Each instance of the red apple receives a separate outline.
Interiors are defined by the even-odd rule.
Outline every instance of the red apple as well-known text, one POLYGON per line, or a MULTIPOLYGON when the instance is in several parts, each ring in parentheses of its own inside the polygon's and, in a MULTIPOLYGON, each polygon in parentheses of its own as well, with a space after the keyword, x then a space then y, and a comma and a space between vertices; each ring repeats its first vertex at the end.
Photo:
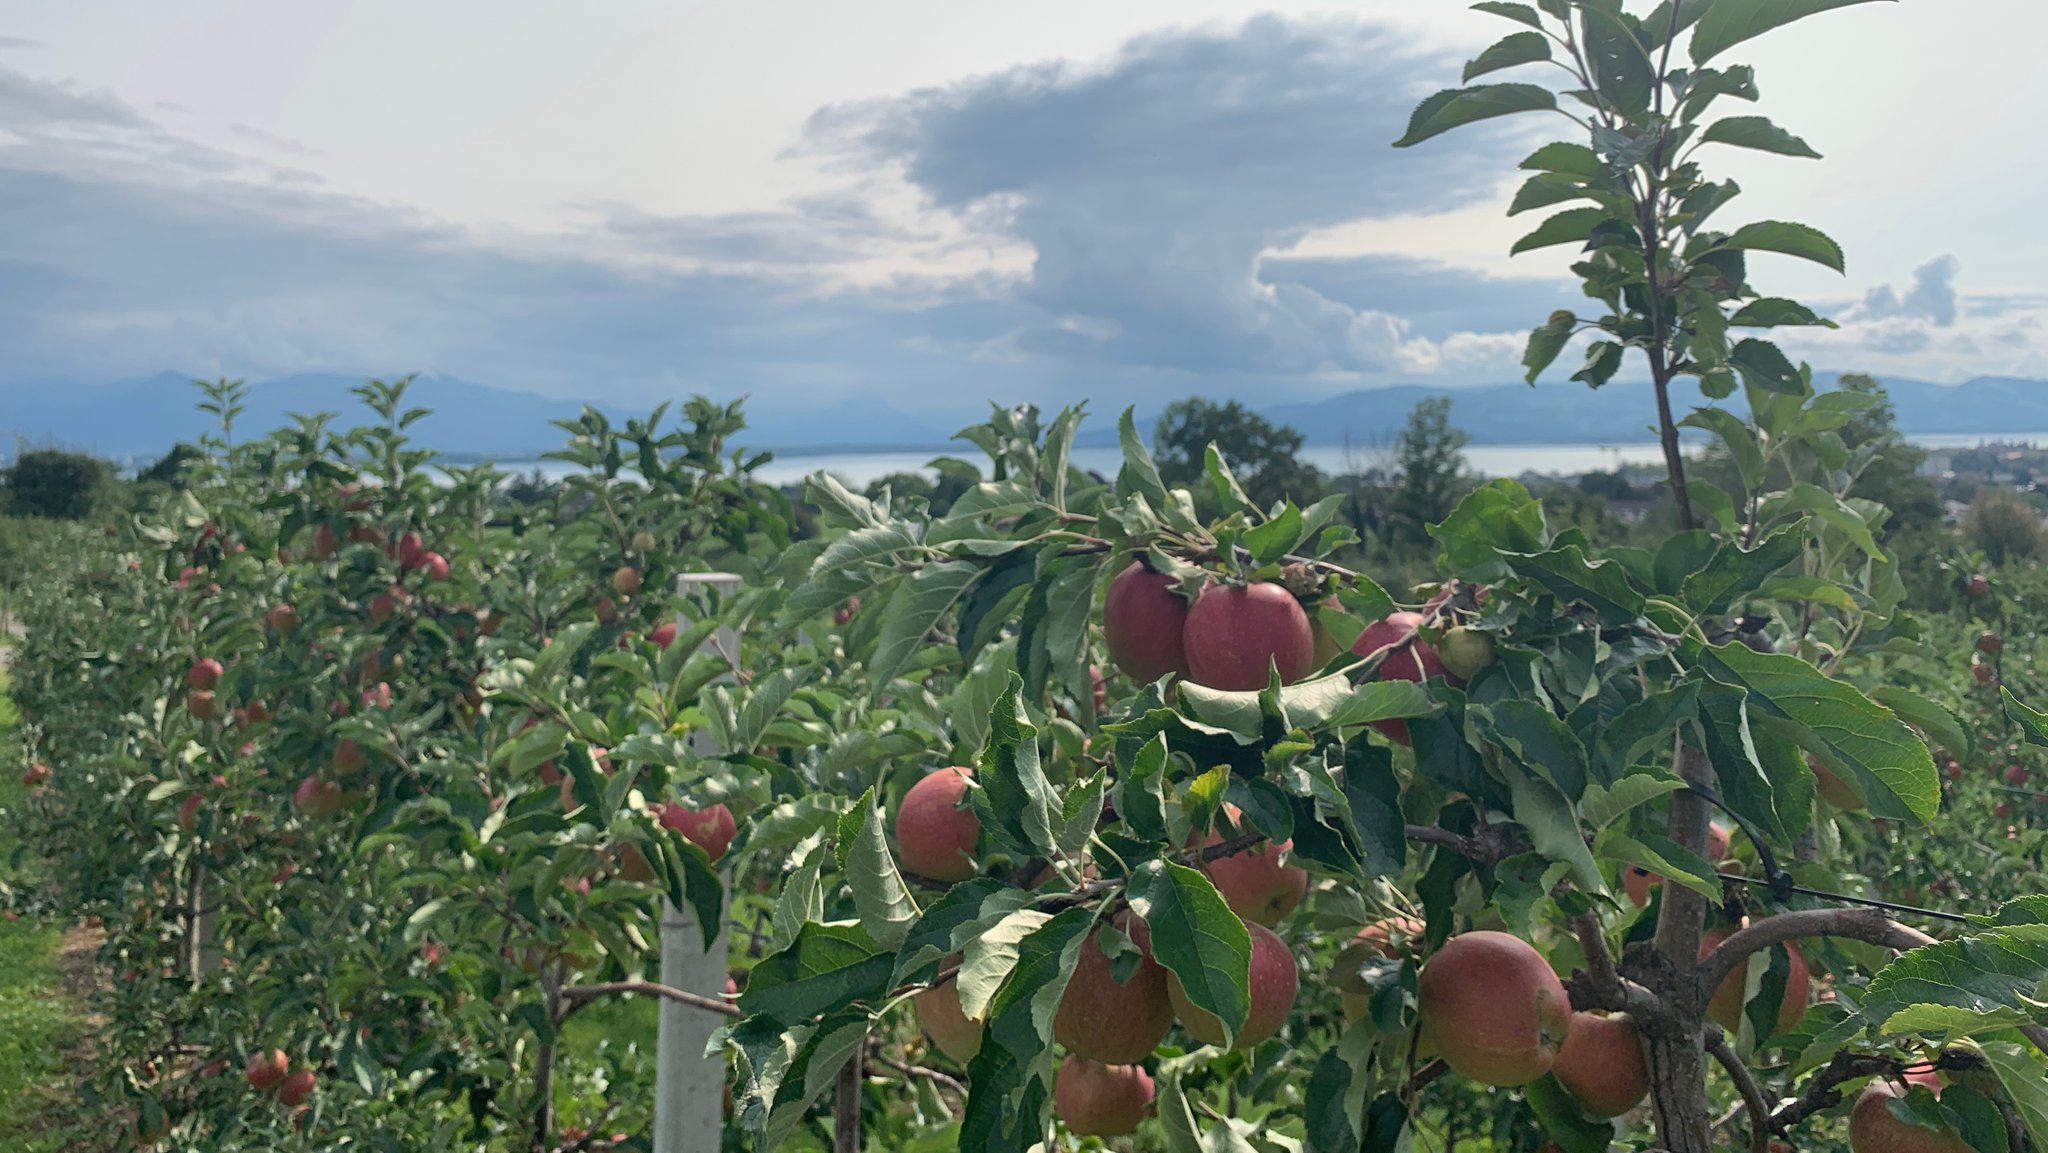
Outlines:
MULTIPOLYGON (((1262 842, 1233 854, 1206 861, 1201 867, 1235 913, 1244 918, 1268 926, 1276 925, 1297 907, 1306 894, 1310 875, 1304 870, 1283 863, 1292 847, 1292 839, 1277 844, 1262 842)), ((1243 815, 1236 805, 1226 803, 1223 807, 1225 820, 1196 846, 1204 849, 1233 839, 1250 829, 1240 823, 1243 815)))
POLYGON ((1589 1116, 1606 1120, 1627 1113, 1643 1101, 1649 1090, 1644 1057, 1637 1032, 1627 1016, 1581 1012, 1573 1013, 1567 1036, 1557 1055, 1551 1072, 1589 1116))
POLYGON ((194 662, 190 667, 186 675, 186 681, 189 688, 197 690, 210 690, 215 687, 224 671, 221 661, 211 658, 205 658, 194 662))
POLYGON ((1075 1054, 1108 1064, 1131 1064, 1149 1055, 1171 1029, 1175 1013, 1169 997, 1167 971, 1149 955, 1149 934, 1143 921, 1127 910, 1114 922, 1144 954, 1126 983, 1118 984, 1111 962, 1099 945, 1100 929, 1091 932, 1080 948, 1075 970, 1058 1004, 1053 1021, 1053 1037, 1075 1054))
MULTIPOLYGON (((1785 1032, 1796 1026, 1806 1013, 1811 999, 1811 981, 1809 969, 1797 945, 1788 941, 1783 947, 1787 950, 1788 966, 1783 994, 1776 1020, 1777 1032, 1785 1032)), ((1708 1017, 1723 1027, 1731 1036, 1738 1032, 1744 1014, 1747 979, 1745 966, 1730 974, 1715 992, 1709 1002, 1708 1017)), ((1704 958, 1731 935, 1727 929, 1709 931, 1703 938, 1700 956, 1704 958)))
POLYGON ((1283 586, 1269 581, 1242 586, 1216 584, 1206 587, 1189 610, 1182 634, 1189 679, 1200 685, 1228 691, 1254 691, 1266 688, 1276 667, 1282 684, 1298 681, 1314 670, 1314 636, 1299 601, 1283 586))
POLYGON ((315 1074, 310 1070, 303 1069, 287 1075, 277 1089, 277 1096, 280 1103, 288 1107, 295 1107, 304 1103, 312 1094, 316 1081, 315 1074))
POLYGON ((1979 652, 1993 656, 1999 655, 2003 649, 2003 639, 1999 633, 1987 630, 1980 635, 1976 642, 1976 647, 1979 652))
MULTIPOLYGON (((1233 1049, 1249 1049, 1276 1034, 1291 1014, 1299 990, 1299 974, 1295 958, 1283 940, 1263 925, 1247 922, 1252 947, 1249 972, 1250 1005, 1247 1017, 1230 1044, 1233 1049)), ((1225 1040, 1223 1024, 1218 1017, 1192 1004, 1177 976, 1168 973, 1168 993, 1173 1010, 1186 1031, 1207 1044, 1222 1046, 1225 1040)))
POLYGON ((1903 1087, 1883 1080, 1873 1082, 1858 1098, 1850 1113, 1849 1138, 1852 1153, 1970 1153, 1971 1148, 1952 1129, 1931 1130, 1896 1116, 1890 1111, 1889 1104, 1893 1099, 1904 1096, 1906 1091, 1903 1087))
POLYGON ((977 874, 973 853, 980 834, 979 821, 965 798, 973 770, 961 766, 936 771, 918 781, 906 794, 897 814, 896 833, 900 859, 907 870, 925 878, 948 883, 963 881, 977 874))
MULTIPOLYGON (((1417 638, 1405 648, 1387 652, 1373 675, 1379 680, 1406 680, 1421 683, 1446 674, 1446 669, 1435 647, 1417 638)), ((1352 653, 1358 656, 1369 656, 1414 635, 1427 619, 1422 613, 1404 612, 1395 613, 1366 627, 1353 642, 1352 653)), ((1405 720, 1395 719, 1375 722, 1371 726, 1396 743, 1407 745, 1411 739, 1405 720)))
POLYGON ((2023 765, 2016 763, 2008 766, 2004 772, 2004 779, 2008 784, 2016 787, 2025 785, 2029 779, 2029 770, 2023 765))
POLYGON ((1182 632, 1189 614, 1189 601, 1173 592, 1171 579, 1134 561, 1111 582, 1103 602, 1103 627, 1105 642, 1112 660, 1131 679, 1148 683, 1168 674, 1188 675, 1182 632))
POLYGON ((34 788, 50 780, 53 775, 53 770, 49 765, 39 762, 32 764, 22 775, 21 780, 25 787, 34 788))
POLYGON ((215 695, 212 691, 199 690, 188 693, 186 697, 186 710, 193 718, 201 720, 210 720, 217 715, 218 705, 215 695))
POLYGON ((726 805, 719 803, 699 811, 679 804, 668 804, 662 808, 659 818, 661 826, 680 832, 688 840, 703 848, 711 861, 716 862, 723 856, 736 834, 736 823, 733 815, 726 805))
POLYGON ((1062 1062, 1056 1074, 1053 1098, 1055 1112, 1069 1131, 1079 1136, 1124 1136, 1134 1131, 1149 1109, 1154 1096, 1153 1079, 1138 1065, 1106 1065, 1073 1055, 1062 1062))
MULTIPOLYGON (((966 1016, 959 1001, 957 983, 950 979, 914 994, 912 1000, 917 1019, 925 1032, 939 1049, 956 1062, 965 1065, 979 1052, 983 1035, 983 1024, 966 1016)), ((957 963, 957 957, 950 962, 957 963)))
POLYGON ((1570 1003, 1561 983, 1545 958, 1525 941, 1505 933, 1483 930, 1452 937, 1423 965, 1418 984, 1422 1039, 1456 1071, 1484 1084, 1506 1087, 1526 1085, 1549 1072, 1570 1030, 1570 1003))
POLYGON ((1980 598, 1990 591, 1989 579, 1982 574, 1973 574, 1966 581, 1964 587, 1965 594, 1972 598, 1980 598))
POLYGON ((424 571, 426 577, 429 581, 440 582, 449 579, 450 570, 449 563, 440 553, 430 551, 423 554, 417 567, 424 571))
POLYGON ((1388 917, 1364 926, 1338 953, 1332 968, 1332 982, 1338 987, 1347 1022, 1357 1022, 1370 1012, 1371 990, 1360 974, 1361 969, 1370 961, 1413 955, 1420 947, 1426 931, 1425 923, 1412 917, 1388 917))
POLYGON ((658 648, 664 650, 672 644, 677 634, 677 626, 672 622, 667 622, 656 627, 648 633, 648 637, 658 648))
POLYGON ((630 566, 622 566, 613 573, 611 580, 612 589, 623 597, 631 597, 642 587, 643 577, 639 570, 630 566))
POLYGON ((338 783, 317 777, 307 777, 302 780, 294 794, 294 802, 297 808, 308 817, 323 818, 341 811, 347 805, 347 796, 338 783))
POLYGON ((282 1050, 273 1049, 266 1051, 259 1051, 250 1055, 245 1066, 245 1077, 250 1087, 260 1092, 267 1092, 277 1087, 289 1073, 289 1059, 282 1050))

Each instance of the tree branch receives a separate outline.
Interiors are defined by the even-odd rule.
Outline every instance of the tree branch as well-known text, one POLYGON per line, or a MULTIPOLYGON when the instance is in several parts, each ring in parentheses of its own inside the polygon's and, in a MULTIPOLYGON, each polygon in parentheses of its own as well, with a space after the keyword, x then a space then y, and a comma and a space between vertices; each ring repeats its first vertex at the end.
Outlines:
POLYGON ((870 1059, 904 1076, 928 1080, 964 1098, 969 1090, 956 1079, 939 1070, 908 1064, 876 1051, 870 1053, 870 1059))
POLYGON ((1749 955, 1778 943, 1809 937, 1847 937, 1903 951, 1933 943, 1934 939, 1919 931, 1893 921, 1876 909, 1828 909, 1795 911, 1768 917, 1736 932, 1699 963, 1698 972, 1702 990, 1711 991, 1746 962, 1749 955))
POLYGON ((559 994, 567 1006, 563 1017, 593 1001, 607 996, 641 994, 663 997, 706 1011, 733 1018, 743 1017, 744 1013, 733 1003, 722 999, 689 992, 650 981, 623 981, 563 988, 559 994))
POLYGON ((1771 1118, 1770 1108, 1757 1081, 1728 1044, 1720 1028, 1709 1026, 1705 1036, 1705 1049, 1725 1070, 1733 1081, 1747 1108, 1751 1133, 1751 1153, 1769 1153, 1771 1118))
POLYGON ((1893 1058, 1864 1055, 1841 1051, 1813 1075, 1806 1089, 1800 1096, 1778 1108, 1770 1117, 1770 1129, 1783 1134, 1807 1117, 1840 1104, 1843 1095, 1837 1087, 1846 1082, 1866 1080, 1879 1075, 1896 1074, 1900 1065, 1893 1058))

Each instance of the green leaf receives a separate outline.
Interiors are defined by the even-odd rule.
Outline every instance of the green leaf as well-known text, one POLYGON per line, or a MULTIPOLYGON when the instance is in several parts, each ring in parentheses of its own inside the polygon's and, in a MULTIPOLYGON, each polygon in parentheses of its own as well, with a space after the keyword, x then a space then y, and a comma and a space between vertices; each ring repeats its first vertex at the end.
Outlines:
POLYGON ((1571 377, 1573 381, 1580 382, 1597 389, 1607 383, 1620 368, 1624 357, 1624 346, 1612 341, 1597 340, 1588 345, 1585 366, 1571 377))
POLYGON ((1534 9, 1525 4, 1510 2, 1506 0, 1483 0, 1471 6, 1473 10, 1490 13, 1499 16, 1540 29, 1542 25, 1540 17, 1534 9))
POLYGON ((1512 67, 1551 59, 1550 41, 1542 32, 1532 31, 1512 33, 1491 46, 1463 67, 1462 81, 1468 84, 1478 76, 1512 67))
POLYGON ((1818 13, 1870 1, 1866 0, 1717 0, 1700 19, 1689 45, 1690 58, 1695 65, 1702 65, 1729 48, 1774 29, 1818 13))
POLYGON ((2048 1148, 2048 1070, 2039 1051, 2002 1041, 1982 1044, 1981 1051, 2022 1121, 2035 1149, 2048 1148))
POLYGON ((1235 511, 1252 507, 1252 503, 1230 469, 1218 445, 1212 442, 1205 449, 1205 472, 1217 496, 1218 501, 1226 511, 1235 511))
POLYGON ((1657 593, 1672 596, 1680 594, 1686 579, 1698 573, 1711 559, 1720 546, 1713 534, 1702 528, 1675 533, 1658 547, 1653 563, 1654 586, 1657 593))
POLYGON ((876 942, 892 951, 900 945, 911 924, 920 914, 890 850, 881 808, 876 805, 874 791, 871 787, 859 800, 855 809, 863 814, 860 828, 848 855, 846 880, 862 925, 876 942))
POLYGON ((1948 750, 1957 757, 1966 756, 1970 747, 1970 739, 1955 715, 1946 708, 1926 698, 1892 685, 1882 685, 1870 692, 1872 698, 1890 709, 1908 724, 1919 730, 1933 743, 1948 750))
POLYGON ((1563 601, 1586 604, 1595 610, 1603 624, 1619 626, 1628 624, 1640 616, 1646 603, 1643 594, 1632 586, 1623 565, 1612 561, 1588 561, 1582 549, 1574 543, 1539 553, 1501 553, 1516 573, 1542 584, 1563 601))
MULTIPOLYGON (((1763 298, 1749 302, 1729 319, 1729 325, 1748 327, 1817 326, 1833 329, 1839 327, 1835 322, 1821 317, 1805 306, 1791 300, 1780 298, 1763 298)), ((1857 397, 1867 402, 1870 398, 1858 394, 1839 394, 1857 397)))
POLYGON ((1588 1120, 1574 1098, 1552 1075, 1546 1074, 1523 1090, 1526 1100, 1547 1134, 1563 1153, 1606 1153, 1615 1137, 1611 1123, 1588 1120))
POLYGON ((1512 200, 1507 215, 1513 216, 1539 208, 1581 199, 1601 199, 1603 194, 1595 193, 1576 178, 1552 173, 1538 173, 1528 178, 1520 187, 1512 200))
POLYGON ((788 1027, 859 1002, 874 1002, 886 995, 894 957, 880 950, 864 930, 850 923, 810 924, 803 925, 794 943, 754 965, 738 1006, 750 1016, 761 1014, 788 1027))
POLYGON ((1515 481, 1503 479, 1491 482, 1471 492, 1441 524, 1429 526, 1429 532, 1443 544, 1443 560, 1451 576, 1480 583, 1496 583, 1507 578, 1511 571, 1502 552, 1536 552, 1546 547, 1549 540, 1541 504, 1515 481))
POLYGON ((1698 718, 1705 751, 1718 770, 1722 797, 1732 812, 1762 832, 1774 844, 1786 848, 1810 824, 1817 784, 1797 744, 1787 734, 1754 722, 1746 693, 1710 683, 1698 692, 1698 718))
POLYGON ((1907 951, 1873 976, 1860 1005, 1867 1021, 1885 1022, 1915 1006, 1938 1005, 1988 1014, 2004 1009, 2018 1009, 2039 1015, 2037 997, 2048 980, 2048 925, 2022 925, 1992 929, 1907 951))
POLYGON ((1844 256, 1838 244, 1819 230, 1806 225, 1788 222, 1764 221, 1743 226, 1720 243, 1721 248, 1774 252, 1801 258, 1822 264, 1838 272, 1845 271, 1844 256))
POLYGON ((1301 511, 1289 500, 1279 515, 1245 531, 1240 542, 1249 550, 1256 565, 1274 564, 1295 550, 1308 535, 1301 511))
POLYGON ((1348 697, 1322 720, 1321 725, 1333 729, 1356 726, 1383 720, 1413 718, 1433 715, 1441 710, 1441 706, 1432 696, 1426 686, 1405 680, 1363 682, 1355 686, 1348 697))
POLYGON ((1123 459, 1117 482, 1118 491, 1125 496, 1143 496, 1153 509, 1163 512, 1170 508, 1165 486, 1153 459, 1138 433, 1134 418, 1134 409, 1127 407, 1118 419, 1119 438, 1123 459))
POLYGON ((990 738, 976 777, 980 788, 972 791, 975 810, 982 824, 1010 848, 1026 856, 1051 856, 1058 850, 1054 823, 1062 808, 1041 768, 1037 729, 1031 722, 1022 699, 1022 681, 1014 675, 991 716, 990 738))
POLYGON ((1799 368, 1793 364, 1776 344, 1757 338, 1746 338, 1733 346, 1728 360, 1738 371, 1746 383, 1753 387, 1790 396, 1804 395, 1806 385, 1799 368))
POLYGON ((1556 142, 1541 146, 1518 166, 1524 170, 1561 174, 1587 180, 1598 178, 1605 170, 1605 166, 1594 151, 1585 145, 1567 142, 1556 142))
POLYGON ((1010 912, 993 925, 978 933, 965 945, 962 961, 954 979, 962 1012, 971 1019, 982 1018, 996 994, 1015 966, 1018 959, 1021 942, 1051 919, 1052 914, 1033 908, 1021 908, 1010 912))
POLYGON ((1796 157, 1820 159, 1821 155, 1800 138, 1774 124, 1766 117, 1744 115, 1724 118, 1710 125, 1699 138, 1700 143, 1718 143, 1796 157))
POLYGON ((994 1153, 1022 1153, 1044 1142, 1053 1070, 1050 1058, 1052 1017, 1070 978, 1086 933, 1094 923, 1093 911, 1076 905, 1060 912, 1018 943, 1012 973, 989 1004, 982 1048, 969 1065, 969 1079, 974 1088, 961 1121, 958 1147, 994 1153))
POLYGON ((1250 933, 1203 872, 1156 858, 1133 871, 1129 893, 1130 904, 1148 926, 1153 957, 1178 978, 1190 1003, 1220 1019, 1227 1037, 1234 1038, 1249 1009, 1250 933))
POLYGON ((1920 1004, 1906 1008, 1878 1023, 1880 1033, 1889 1036, 1922 1035, 1942 1043, 1999 1033, 2033 1023, 2032 1015, 2016 1009, 2002 1008, 1986 1012, 1946 1005, 1920 1004))
POLYGON ((1718 682, 1746 691, 1750 704, 1799 728, 1807 747, 1838 772, 1849 770, 1874 815, 1897 819, 1915 818, 1924 824, 1933 818, 1940 805, 1939 778, 1925 744, 1891 711, 1843 683, 1832 680, 1804 660, 1791 656, 1754 652, 1740 644, 1703 647, 1699 658, 1701 668, 1718 682))
POLYGON ((1601 857, 1640 867, 1683 885, 1711 903, 1718 903, 1723 895, 1712 863, 1665 837, 1648 835, 1642 840, 1631 837, 1618 828, 1610 828, 1599 838, 1597 849, 1601 857))
POLYGON ((1584 792, 1587 781, 1587 753, 1576 735, 1547 707, 1534 699, 1511 698, 1487 704, 1473 703, 1467 709, 1467 722, 1473 731, 1530 770, 1552 782, 1567 798, 1577 799, 1584 792))
POLYGON ((1885 555, 1866 521, 1854 508, 1824 488, 1810 483, 1798 483, 1781 493, 1769 497, 1759 506, 1758 515, 1761 522, 1768 523, 1785 516, 1803 512, 1811 513, 1848 537, 1851 542, 1874 559, 1885 555))
POLYGON ((2008 720, 2020 730, 2026 743, 2048 748, 2048 714, 2033 709, 2018 700, 2009 689, 2002 686, 2000 691, 2004 706, 2004 713, 2008 720))
POLYGON ((1682 780, 1674 776, 1666 776, 1649 773, 1639 773, 1620 778, 1611 788, 1590 783, 1580 802, 1581 814, 1586 823, 1596 830, 1602 829, 1635 808, 1685 787, 1682 780))
POLYGON ((1595 5, 1581 7, 1581 44, 1599 94, 1625 117, 1639 116, 1650 108, 1656 82, 1654 65, 1635 36, 1631 18, 1620 12, 1618 4, 1612 12, 1595 5))
POLYGON ((1409 147, 1457 127, 1487 119, 1528 111, 1553 110, 1557 107, 1554 95, 1549 89, 1529 84, 1493 84, 1441 91, 1422 102, 1412 114, 1406 133, 1395 143, 1395 147, 1409 147))
POLYGON ((824 916, 823 893, 820 877, 824 856, 822 832, 809 836, 796 853, 797 866, 784 874, 785 879, 777 898, 770 942, 771 949, 778 952, 792 945, 804 923, 822 920, 824 916))
POLYGON ((1682 595, 1686 606, 1701 615, 1718 615, 1730 611, 1738 600, 1759 588, 1774 574, 1800 558, 1805 548, 1804 521, 1778 529, 1767 536, 1754 549, 1744 550, 1730 542, 1722 546, 1708 563, 1684 581, 1682 595))
POLYGON ((1069 789, 1063 801, 1062 823, 1056 838, 1057 849, 1069 859, 1078 855, 1094 833, 1101 817, 1105 793, 1106 776, 1099 772, 1069 789))
POLYGON ((1716 407, 1702 407, 1694 410, 1679 422, 1681 427, 1698 428, 1712 432, 1720 438, 1729 451, 1729 456, 1748 492, 1753 492, 1762 485, 1765 477, 1764 456, 1754 432, 1747 423, 1728 410, 1716 407))
POLYGON ((1645 754, 1660 750, 1668 751, 1679 726, 1697 716, 1698 684, 1686 683, 1648 696, 1616 713, 1602 729, 1598 737, 1595 764, 1599 781, 1617 786, 1630 779, 1629 772, 1645 754))
POLYGON ((1540 376, 1555 360, 1574 335, 1576 317, 1568 312, 1561 311, 1553 314, 1549 321, 1531 332, 1522 360, 1526 372, 1524 381, 1533 385, 1540 376))
POLYGON ((1166 735, 1159 733, 1139 747, 1128 765, 1117 775, 1115 801, 1117 814, 1133 835, 1145 840, 1156 841, 1166 839, 1167 827, 1164 811, 1163 783, 1164 769, 1169 755, 1166 735))
POLYGON ((1535 849, 1549 859, 1569 864, 1576 883, 1587 892, 1597 894, 1607 891, 1598 867, 1585 842, 1578 819, 1569 800, 1548 781, 1530 772, 1508 773, 1515 821, 1528 830, 1535 849))
POLYGON ((906 580, 900 582, 885 609, 877 649, 869 665, 871 694, 878 697, 888 691, 888 684, 903 670, 934 626, 977 579, 982 568, 968 561, 952 561, 925 567, 906 580))
POLYGON ((1590 237, 1595 227, 1609 219, 1610 215, 1603 207, 1582 207, 1563 211, 1549 217, 1535 229, 1515 242, 1510 251, 1510 256, 1554 245, 1582 243, 1590 237))

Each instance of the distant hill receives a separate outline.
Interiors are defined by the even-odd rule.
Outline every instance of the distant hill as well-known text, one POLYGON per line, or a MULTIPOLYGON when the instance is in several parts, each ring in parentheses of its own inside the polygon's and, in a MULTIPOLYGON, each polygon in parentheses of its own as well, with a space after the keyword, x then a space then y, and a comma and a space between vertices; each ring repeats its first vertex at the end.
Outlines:
MULTIPOLYGON (((1416 403, 1445 395, 1453 400, 1452 420, 1478 444, 1637 443, 1652 439, 1653 406, 1645 383, 1613 383, 1597 392, 1569 382, 1446 389, 1415 385, 1351 391, 1314 402, 1271 404, 1258 409, 1268 418, 1301 430, 1312 446, 1370 445, 1394 440, 1416 403)), ((169 373, 107 386, 48 381, 0 382, 0 453, 10 451, 17 437, 33 444, 52 442, 117 458, 149 458, 209 430, 211 418, 194 407, 200 396, 183 374, 169 373)), ((454 457, 524 460, 560 445, 563 436, 549 422, 575 416, 581 404, 442 376, 421 376, 408 392, 408 401, 433 411, 412 430, 419 442, 454 457)), ((748 446, 785 452, 938 450, 950 447, 951 422, 926 421, 865 399, 812 410, 781 409, 757 399, 749 408, 748 446)), ((1903 432, 1921 434, 2048 433, 2048 381, 1986 377, 1953 386, 1906 379, 1886 379, 1903 432)), ((363 410, 349 391, 364 378, 338 374, 301 374, 252 385, 242 427, 264 431, 286 424, 291 413, 339 412, 353 422, 363 410)), ((1114 421, 1097 417, 1079 438, 1085 448, 1115 444, 1114 421)), ((1673 402, 1683 411, 1703 402, 1688 382, 1682 382, 1673 402)), ((1157 414, 1140 414, 1140 428, 1149 434, 1157 414)), ((1823 387, 1832 387, 1835 374, 1822 374, 1823 387)), ((641 412, 609 411, 616 418, 641 412)))
MULTIPOLYGON (((15 437, 33 444, 53 443, 119 459, 160 455, 178 440, 192 440, 214 428, 214 418, 194 407, 203 398, 186 375, 167 372, 146 379, 107 385, 86 385, 69 382, 0 382, 0 455, 11 455, 15 437)), ((560 447, 566 436, 550 422, 577 416, 584 402, 509 390, 439 375, 417 377, 406 393, 407 404, 432 410, 408 431, 417 442, 450 456, 526 460, 560 447)), ((836 406, 795 413, 758 413, 749 405, 750 430, 745 442, 749 447, 820 450, 922 448, 945 445, 950 431, 931 428, 887 406, 851 401, 836 406)), ((264 432, 289 424, 292 413, 338 413, 344 426, 361 422, 369 414, 350 390, 364 383, 366 376, 303 373, 251 385, 239 427, 264 432)), ((615 420, 647 414, 648 408, 619 409, 598 405, 615 420)), ((672 404, 666 426, 675 427, 676 407, 672 404)))

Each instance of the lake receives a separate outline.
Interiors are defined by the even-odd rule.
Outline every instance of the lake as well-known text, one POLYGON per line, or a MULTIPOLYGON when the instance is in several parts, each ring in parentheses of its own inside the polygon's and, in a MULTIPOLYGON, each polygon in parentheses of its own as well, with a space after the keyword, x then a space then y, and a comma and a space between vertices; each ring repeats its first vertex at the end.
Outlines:
MULTIPOLYGON (((1656 465, 1662 462, 1661 450, 1655 442, 1609 444, 1497 444, 1468 446, 1464 452, 1471 467, 1482 475, 1514 477, 1526 473, 1571 475, 1632 465, 1656 465)), ((922 471, 935 456, 952 455, 979 462, 979 451, 963 443, 956 449, 946 451, 780 454, 755 474, 762 482, 779 485, 792 483, 823 469, 857 490, 875 479, 892 473, 922 471)), ((1332 475, 1392 464, 1392 448, 1356 448, 1319 446, 1304 449, 1301 458, 1332 475)), ((2048 432, 1949 434, 1910 437, 1915 444, 1928 449, 1968 448, 1989 441, 2048 443, 2048 432)), ((1078 466, 1112 476, 1122 463, 1119 449, 1077 449, 1072 456, 1078 466)), ((559 477, 573 470, 559 462, 499 461, 499 468, 524 475, 538 469, 546 476, 559 477)))

